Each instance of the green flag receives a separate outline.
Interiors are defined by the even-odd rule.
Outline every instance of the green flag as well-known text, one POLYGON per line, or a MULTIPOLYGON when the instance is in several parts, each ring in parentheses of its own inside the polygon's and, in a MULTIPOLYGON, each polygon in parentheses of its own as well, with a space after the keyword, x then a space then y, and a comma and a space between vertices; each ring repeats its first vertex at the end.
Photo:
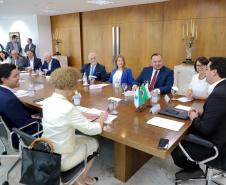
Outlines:
POLYGON ((144 104, 145 102, 140 93, 139 89, 138 87, 133 98, 133 101, 136 108, 144 104))
POLYGON ((144 101, 149 99, 148 95, 146 91, 146 89, 144 85, 143 83, 140 89, 140 92, 142 97, 144 100, 144 101))

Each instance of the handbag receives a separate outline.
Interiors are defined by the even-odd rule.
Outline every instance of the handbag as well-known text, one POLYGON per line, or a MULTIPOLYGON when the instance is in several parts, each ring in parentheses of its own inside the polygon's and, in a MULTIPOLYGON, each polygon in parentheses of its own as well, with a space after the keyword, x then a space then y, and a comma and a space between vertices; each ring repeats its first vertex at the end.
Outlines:
POLYGON ((22 153, 22 163, 21 176, 20 183, 26 184, 29 185, 59 185, 60 183, 61 169, 61 155, 59 154, 53 153, 54 148, 52 142, 49 140, 45 138, 37 138, 37 139, 33 141, 29 148, 23 148, 22 153), (33 149, 34 146, 37 141, 43 141, 49 144, 51 151, 44 151, 46 148, 43 144, 43 151, 39 150, 33 149))

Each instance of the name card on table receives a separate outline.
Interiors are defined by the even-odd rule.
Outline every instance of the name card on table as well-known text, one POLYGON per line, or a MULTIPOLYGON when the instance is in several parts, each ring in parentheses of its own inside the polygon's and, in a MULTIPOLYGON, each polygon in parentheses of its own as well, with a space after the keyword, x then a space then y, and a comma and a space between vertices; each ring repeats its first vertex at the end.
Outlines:
POLYGON ((166 94, 164 98, 167 103, 171 102, 170 101, 170 99, 167 94, 166 94))
POLYGON ((90 84, 89 89, 98 89, 103 87, 99 84, 95 85, 91 85, 90 84))
POLYGON ((149 113, 154 113, 161 109, 160 104, 158 104, 156 105, 150 109, 149 113))
POLYGON ((40 86, 37 86, 34 88, 36 91, 41 89, 45 87, 42 85, 38 85, 40 86))

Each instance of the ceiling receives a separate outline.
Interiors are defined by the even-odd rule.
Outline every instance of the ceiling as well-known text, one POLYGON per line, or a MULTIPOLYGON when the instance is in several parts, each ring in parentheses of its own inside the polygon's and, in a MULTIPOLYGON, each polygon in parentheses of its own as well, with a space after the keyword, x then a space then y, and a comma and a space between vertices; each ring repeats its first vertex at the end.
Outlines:
POLYGON ((115 3, 113 3, 105 5, 100 5, 87 3, 88 0, 1 0, 0 1, 3 1, 2 5, 0 2, 0 20, 3 19, 32 15, 51 15, 49 16, 55 15, 66 14, 70 13, 83 12, 102 9, 127 6, 143 4, 144 4, 167 1, 168 0, 109 0, 115 3), (38 11, 41 10, 46 10, 48 6, 49 10, 55 10, 59 12, 55 12, 53 13, 38 11))

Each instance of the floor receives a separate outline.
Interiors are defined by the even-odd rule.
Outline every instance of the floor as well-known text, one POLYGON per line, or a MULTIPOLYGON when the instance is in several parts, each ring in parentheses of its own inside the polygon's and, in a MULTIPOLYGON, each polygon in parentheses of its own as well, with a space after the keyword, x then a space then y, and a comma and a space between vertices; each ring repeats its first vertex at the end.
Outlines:
MULTIPOLYGON (((174 185, 174 176, 175 172, 179 171, 180 169, 174 165, 171 156, 164 160, 156 157, 151 158, 127 183, 123 183, 118 180, 114 178, 114 158, 113 145, 114 145, 113 141, 97 136, 98 141, 99 139, 100 146, 99 150, 100 156, 96 158, 92 167, 89 173, 90 177, 91 176, 99 177, 99 181, 95 185, 174 185)), ((5 179, 5 174, 6 172, 16 160, 16 158, 3 158, 1 161, 2 165, 0 167, 0 185, 5 179)), ((20 173, 20 163, 12 172, 9 179, 9 185, 19 185, 20 173)), ((194 182, 183 182, 182 185, 204 185, 204 182, 198 182, 192 181, 194 182)), ((219 180, 221 183, 226 185, 226 178, 220 177, 219 180)), ((12 154, 13 152, 8 148, 9 153, 12 154)), ((2 146, 0 146, 0 152, 2 152, 2 146)), ((204 169, 205 167, 203 164, 202 168, 204 169)), ((7 142, 4 140, 5 144, 7 142)))

